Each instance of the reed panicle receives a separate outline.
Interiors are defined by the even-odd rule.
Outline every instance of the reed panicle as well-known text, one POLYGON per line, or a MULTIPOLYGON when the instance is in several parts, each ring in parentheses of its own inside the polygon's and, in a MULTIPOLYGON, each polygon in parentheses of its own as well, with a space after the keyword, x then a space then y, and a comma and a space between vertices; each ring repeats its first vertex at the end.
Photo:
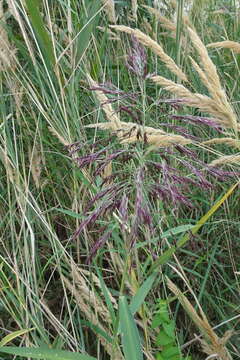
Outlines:
POLYGON ((206 46, 209 48, 218 48, 222 49, 223 48, 232 50, 234 53, 239 54, 240 52, 240 43, 228 40, 225 41, 212 43, 211 43, 206 46))
MULTIPOLYGON (((200 58, 201 62, 207 81, 203 81, 207 87, 212 98, 215 102, 217 107, 219 105, 219 112, 221 115, 224 114, 224 116, 228 122, 230 127, 234 129, 236 133, 238 128, 237 120, 236 116, 231 106, 228 101, 226 94, 221 85, 219 76, 218 75, 216 67, 213 63, 211 59, 205 46, 196 32, 188 26, 188 31, 193 45, 197 51, 200 58)), ((203 80, 203 75, 200 75, 201 80, 203 80)))
POLYGON ((107 13, 108 18, 111 23, 116 23, 116 19, 115 6, 114 0, 102 0, 104 7, 106 15, 107 13))
POLYGON ((230 147, 239 149, 240 147, 240 140, 237 140, 233 138, 229 137, 224 137, 222 138, 215 138, 205 141, 204 141, 200 144, 207 145, 222 144, 230 146, 230 147))
POLYGON ((223 156, 219 158, 212 161, 209 165, 214 167, 215 166, 226 165, 239 164, 240 162, 240 154, 233 154, 235 155, 231 155, 223 156))
POLYGON ((124 32, 132 35, 143 45, 149 48, 157 55, 170 71, 176 75, 180 79, 184 81, 187 81, 187 77, 184 73, 177 65, 170 56, 167 55, 164 51, 161 45, 159 44, 149 36, 137 29, 133 29, 129 27, 122 25, 114 25, 110 26, 117 31, 124 32))
MULTIPOLYGON (((237 122, 236 117, 229 103, 226 102, 222 103, 219 98, 218 101, 206 95, 203 95, 199 93, 193 93, 184 86, 176 83, 172 81, 161 76, 152 76, 151 80, 158 84, 162 86, 168 91, 181 98, 183 102, 190 107, 197 108, 213 116, 218 123, 224 127, 233 129, 236 131, 240 131, 240 126, 237 122)), ((206 77, 202 71, 202 75, 205 80, 205 85, 207 86, 208 81, 206 77)))
POLYGON ((114 122, 104 123, 91 124, 84 126, 87 128, 99 128, 105 130, 112 130, 117 136, 120 140, 121 143, 127 143, 144 142, 147 144, 153 145, 157 147, 165 147, 170 146, 175 144, 182 145, 186 145, 192 143, 192 141, 180 135, 171 134, 167 133, 162 130, 153 128, 152 127, 142 126, 138 124, 130 122, 125 122, 121 121, 117 129, 114 122))

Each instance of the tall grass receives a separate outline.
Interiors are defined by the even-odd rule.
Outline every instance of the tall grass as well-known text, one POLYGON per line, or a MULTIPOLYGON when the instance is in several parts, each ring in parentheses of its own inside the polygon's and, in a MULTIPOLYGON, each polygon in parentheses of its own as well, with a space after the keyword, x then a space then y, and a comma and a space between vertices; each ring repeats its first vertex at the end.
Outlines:
POLYGON ((238 201, 239 181, 239 71, 238 10, 235 2, 227 4, 223 1, 142 1, 116 2, 112 1, 50 2, 8 0, 0 3, 1 22, 0 83, 2 93, 0 135, 1 184, 0 188, 1 252, 0 291, 2 355, 6 359, 19 358, 96 359, 211 359, 235 359, 239 358, 239 209, 238 201))

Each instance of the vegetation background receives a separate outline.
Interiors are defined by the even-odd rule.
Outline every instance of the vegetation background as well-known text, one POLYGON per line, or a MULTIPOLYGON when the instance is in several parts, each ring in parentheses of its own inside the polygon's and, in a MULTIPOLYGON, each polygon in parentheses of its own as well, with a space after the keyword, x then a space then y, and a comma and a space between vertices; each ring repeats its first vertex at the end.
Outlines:
POLYGON ((139 360, 144 358, 161 360, 240 359, 239 317, 240 268, 239 171, 240 151, 239 133, 240 49, 240 10, 238 0, 116 0, 42 0, 0 0, 0 84, 1 88, 0 117, 0 224, 1 234, 0 309, 1 359, 116 359, 139 360))

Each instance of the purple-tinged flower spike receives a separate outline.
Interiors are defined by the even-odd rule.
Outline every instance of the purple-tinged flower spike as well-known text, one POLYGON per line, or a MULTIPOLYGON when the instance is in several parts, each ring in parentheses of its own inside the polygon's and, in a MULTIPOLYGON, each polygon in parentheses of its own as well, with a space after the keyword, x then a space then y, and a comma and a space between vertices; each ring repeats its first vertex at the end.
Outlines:
POLYGON ((160 103, 166 104, 171 106, 176 110, 182 109, 181 108, 183 104, 184 106, 184 100, 182 99, 161 99, 156 102, 156 104, 162 104, 160 103))
POLYGON ((204 189, 212 189, 213 187, 213 185, 208 181, 207 180, 200 170, 198 169, 190 163, 184 160, 180 160, 179 158, 179 162, 181 163, 187 168, 197 177, 199 185, 204 189))
POLYGON ((86 261, 87 264, 91 264, 90 263, 100 248, 102 248, 110 237, 112 232, 113 231, 106 231, 95 243, 92 248, 91 247, 90 253, 86 261))
POLYGON ((217 121, 217 119, 205 117, 196 116, 188 115, 171 115, 171 118, 174 119, 180 120, 187 121, 194 124, 206 125, 213 128, 214 129, 220 133, 223 133, 223 129, 222 128, 217 121))
POLYGON ((198 155, 193 151, 188 148, 181 145, 176 145, 175 148, 178 152, 194 160, 197 160, 198 159, 198 155))
POLYGON ((126 63, 127 68, 132 72, 141 78, 145 79, 147 75, 147 56, 145 48, 140 44, 136 37, 132 36, 131 38, 132 42, 132 47, 129 54, 128 55, 126 63))
POLYGON ((88 203, 84 211, 85 215, 89 210, 89 209, 93 206, 95 202, 103 198, 104 196, 108 195, 108 199, 112 193, 116 194, 117 190, 119 189, 119 185, 113 185, 105 188, 101 191, 98 192, 88 203))
POLYGON ((126 150, 117 150, 106 157, 103 161, 96 169, 93 174, 93 176, 96 176, 102 173, 102 172, 109 163, 113 160, 117 158, 124 153, 126 153, 126 150))
POLYGON ((162 126, 169 128, 173 130, 179 134, 181 134, 181 135, 194 141, 199 141, 199 138, 189 133, 184 127, 172 124, 165 123, 161 123, 161 127, 162 126))
POLYGON ((152 229, 152 219, 149 208, 147 204, 144 200, 143 190, 144 172, 144 168, 139 168, 137 171, 135 179, 136 185, 136 189, 135 210, 135 215, 131 232, 132 238, 131 242, 130 247, 132 247, 138 232, 139 225, 147 225, 151 231, 152 229))
POLYGON ((137 93, 129 93, 119 89, 114 85, 110 83, 106 82, 107 83, 99 84, 97 86, 89 88, 89 90, 96 91, 100 91, 105 94, 108 95, 113 95, 113 97, 108 99, 107 101, 102 104, 103 105, 107 103, 111 103, 127 98, 127 99, 131 99, 131 101, 136 102, 138 95, 137 93))
POLYGON ((98 218, 101 215, 105 213, 110 204, 106 201, 103 203, 97 208, 88 216, 87 215, 86 219, 82 221, 79 227, 75 232, 73 235, 73 240, 75 240, 80 234, 85 227, 90 224, 95 222, 98 218))
POLYGON ((185 205, 190 208, 193 208, 193 206, 189 199, 179 191, 179 190, 176 186, 169 184, 168 185, 154 184, 152 187, 151 191, 151 195, 160 197, 163 201, 168 201, 166 200, 173 202, 174 204, 181 203, 185 205))
POLYGON ((121 225, 120 225, 123 231, 127 230, 126 229, 127 224, 128 220, 128 198, 124 192, 118 211, 119 211, 121 221, 121 225))
POLYGON ((97 152, 89 154, 88 155, 77 158, 75 160, 79 168, 82 168, 96 161, 97 160, 102 159, 101 155, 106 152, 107 148, 103 148, 97 152))

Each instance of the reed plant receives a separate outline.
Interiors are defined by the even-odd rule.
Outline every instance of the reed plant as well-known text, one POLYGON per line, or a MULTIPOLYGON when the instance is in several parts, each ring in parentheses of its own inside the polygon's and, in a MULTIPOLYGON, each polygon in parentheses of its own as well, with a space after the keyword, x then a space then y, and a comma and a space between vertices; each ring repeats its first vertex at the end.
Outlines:
POLYGON ((0 134, 1 183, 0 188, 1 253, 0 289, 1 324, 0 355, 5 359, 35 358, 44 359, 150 359, 167 360, 240 359, 239 344, 239 201, 239 72, 238 9, 235 2, 213 1, 95 1, 69 2, 1 0, 0 5, 0 84, 2 92, 0 134))

